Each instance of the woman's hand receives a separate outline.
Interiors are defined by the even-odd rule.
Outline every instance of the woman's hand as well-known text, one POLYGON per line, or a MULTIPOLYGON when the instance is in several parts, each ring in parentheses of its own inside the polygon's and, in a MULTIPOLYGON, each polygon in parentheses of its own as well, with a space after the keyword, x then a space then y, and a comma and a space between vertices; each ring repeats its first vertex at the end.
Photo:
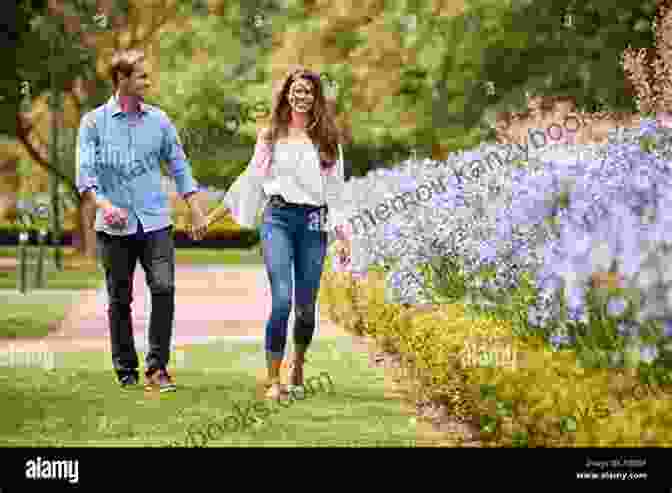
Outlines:
POLYGON ((206 220, 208 227, 216 223, 231 212, 224 204, 220 204, 220 205, 210 212, 207 216, 206 220))
POLYGON ((199 241, 203 239, 208 229, 210 223, 208 218, 197 208, 192 209, 190 230, 191 236, 193 240, 199 241))
POLYGON ((338 257, 341 264, 345 264, 350 263, 351 259, 351 244, 350 240, 346 239, 340 239, 335 241, 335 252, 338 257))

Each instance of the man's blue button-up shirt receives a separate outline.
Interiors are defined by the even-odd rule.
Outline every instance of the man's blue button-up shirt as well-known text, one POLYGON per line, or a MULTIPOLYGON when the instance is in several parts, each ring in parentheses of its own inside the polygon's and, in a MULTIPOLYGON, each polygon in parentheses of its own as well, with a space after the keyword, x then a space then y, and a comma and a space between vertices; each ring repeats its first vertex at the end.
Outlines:
POLYGON ((170 171, 176 182, 177 190, 183 197, 199 190, 192 176, 190 165, 185 155, 175 127, 167 115, 157 107, 141 103, 139 113, 129 115, 123 111, 116 96, 112 96, 106 103, 84 115, 80 125, 77 149, 77 186, 80 194, 91 189, 95 190, 97 197, 108 199, 113 205, 129 210, 127 227, 122 229, 110 227, 103 220, 103 211, 99 209, 96 214, 95 229, 113 235, 128 235, 137 233, 139 220, 146 232, 162 229, 173 224, 168 196, 162 188, 161 179, 160 160, 166 161, 170 171))

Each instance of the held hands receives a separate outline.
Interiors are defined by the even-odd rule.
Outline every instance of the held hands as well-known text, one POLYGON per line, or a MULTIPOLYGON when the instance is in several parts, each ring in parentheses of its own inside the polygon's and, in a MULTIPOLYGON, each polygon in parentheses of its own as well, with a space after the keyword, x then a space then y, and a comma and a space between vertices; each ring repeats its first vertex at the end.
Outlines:
POLYGON ((220 204, 219 206, 206 215, 203 214, 197 206, 192 209, 192 225, 190 229, 190 235, 193 239, 198 240, 202 239, 210 225, 214 224, 220 220, 223 216, 228 215, 230 211, 224 204, 220 204))
POLYGON ((190 236, 193 240, 200 241, 204 237, 211 222, 209 217, 205 216, 199 208, 195 207, 191 209, 191 217, 190 236))

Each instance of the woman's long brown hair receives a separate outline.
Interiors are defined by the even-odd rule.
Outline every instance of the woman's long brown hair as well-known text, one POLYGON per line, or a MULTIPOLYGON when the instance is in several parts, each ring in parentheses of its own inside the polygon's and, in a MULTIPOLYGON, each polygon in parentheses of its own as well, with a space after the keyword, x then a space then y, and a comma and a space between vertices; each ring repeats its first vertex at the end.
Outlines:
POLYGON ((283 134, 287 132, 291 114, 291 108, 288 102, 287 95, 291 84, 298 78, 302 78, 312 83, 314 94, 314 103, 310 113, 310 122, 306 130, 312 142, 319 146, 321 166, 329 169, 335 164, 338 154, 338 145, 341 141, 339 132, 335 123, 334 112, 330 108, 323 91, 319 74, 309 70, 301 65, 289 71, 283 79, 281 84, 276 91, 273 98, 269 138, 274 142, 283 134))

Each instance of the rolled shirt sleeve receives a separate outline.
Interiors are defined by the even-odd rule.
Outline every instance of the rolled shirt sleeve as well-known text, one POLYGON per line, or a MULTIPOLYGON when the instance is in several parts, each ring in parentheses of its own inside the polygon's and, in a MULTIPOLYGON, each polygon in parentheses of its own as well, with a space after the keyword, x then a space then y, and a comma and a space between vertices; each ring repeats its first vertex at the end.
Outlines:
POLYGON ((77 189, 80 195, 90 190, 94 190, 98 198, 104 198, 101 189, 98 179, 98 173, 99 169, 97 157, 97 131, 94 112, 91 112, 84 115, 81 120, 78 134, 76 150, 76 183, 77 189))
POLYGON ((183 199, 193 193, 198 191, 198 186, 192 175, 191 167, 188 161, 177 131, 171 120, 164 113, 164 139, 161 158, 167 162, 172 176, 175 179, 177 191, 183 199))

